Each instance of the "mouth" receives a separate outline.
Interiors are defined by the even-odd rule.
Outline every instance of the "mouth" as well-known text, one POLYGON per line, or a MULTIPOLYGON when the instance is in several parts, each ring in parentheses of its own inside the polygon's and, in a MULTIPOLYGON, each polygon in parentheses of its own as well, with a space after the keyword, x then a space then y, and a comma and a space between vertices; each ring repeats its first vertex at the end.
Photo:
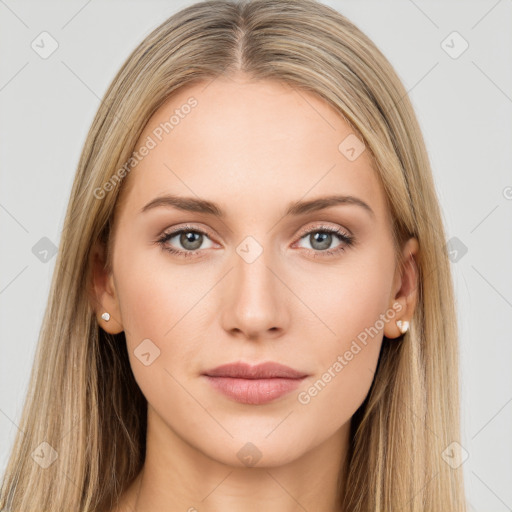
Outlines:
POLYGON ((254 366, 241 362, 236 362, 217 367, 202 374, 215 389, 230 398, 240 403, 254 405, 260 405, 274 401, 296 389, 308 374, 280 364, 272 362, 264 363, 254 366))

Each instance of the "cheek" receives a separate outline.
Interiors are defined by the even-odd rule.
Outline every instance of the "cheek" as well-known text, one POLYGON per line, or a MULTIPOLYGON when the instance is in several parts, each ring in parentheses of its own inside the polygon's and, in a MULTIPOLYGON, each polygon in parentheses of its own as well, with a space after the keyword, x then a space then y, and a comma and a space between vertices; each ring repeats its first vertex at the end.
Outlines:
POLYGON ((158 248, 131 250, 129 257, 123 257, 121 249, 123 244, 120 240, 119 249, 119 255, 116 261, 116 283, 123 322, 127 336, 132 342, 136 342, 139 337, 153 337, 162 342, 175 336, 175 331, 180 327, 179 322, 200 300, 207 290, 208 286, 204 279, 197 279, 192 271, 186 271, 187 267, 170 263, 167 255, 158 248))
POLYGON ((364 342, 366 335, 369 346, 372 338, 380 338, 384 327, 381 318, 390 309, 389 299, 391 291, 393 272, 393 264, 392 255, 379 255, 377 251, 365 253, 355 253, 335 267, 326 267, 314 273, 304 273, 300 281, 300 286, 295 288, 299 296, 307 298, 307 303, 316 315, 308 315, 312 324, 315 323, 325 345, 338 352, 346 350, 350 347, 351 341, 357 338, 364 342))
POLYGON ((149 251, 133 250, 128 257, 121 257, 123 244, 120 242, 118 256, 114 263, 116 271, 116 287, 131 365, 135 378, 145 395, 152 395, 155 390, 169 388, 171 380, 166 370, 175 374, 176 361, 179 361, 179 368, 190 368, 189 362, 193 360, 198 348, 193 340, 193 334, 197 327, 196 319, 202 307, 201 300, 211 287, 211 281, 203 279, 194 279, 194 274, 184 271, 184 266, 170 265, 165 256, 156 249, 149 251))
POLYGON ((317 373, 301 390, 298 400, 313 417, 319 414, 326 420, 326 428, 334 429, 342 423, 348 421, 364 400, 371 386, 379 357, 385 323, 394 321, 395 311, 389 303, 392 283, 394 264, 392 250, 385 252, 374 250, 352 259, 335 271, 329 268, 319 280, 319 275, 310 276, 302 281, 302 294, 310 290, 311 306, 318 314, 322 335, 316 344, 315 357, 318 362, 317 373))
POLYGON ((152 409, 165 420, 167 425, 172 425, 185 437, 199 428, 195 424, 199 418, 204 421, 208 420, 194 398, 193 385, 197 379, 192 378, 196 373, 198 355, 201 351, 198 333, 198 316, 205 304, 206 295, 211 287, 211 280, 195 278, 193 273, 184 271, 184 267, 170 265, 164 256, 153 258, 150 251, 143 255, 132 254, 128 260, 119 263, 117 277, 119 284, 119 299, 130 364, 135 380, 152 409), (171 413, 176 410, 188 412, 179 420, 171 413))

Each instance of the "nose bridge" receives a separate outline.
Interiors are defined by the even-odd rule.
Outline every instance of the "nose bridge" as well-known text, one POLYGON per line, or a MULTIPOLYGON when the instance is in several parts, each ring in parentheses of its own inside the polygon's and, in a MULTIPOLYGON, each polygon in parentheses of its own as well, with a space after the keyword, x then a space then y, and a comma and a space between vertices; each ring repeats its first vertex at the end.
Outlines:
POLYGON ((236 329, 251 337, 263 335, 269 330, 275 328, 280 329, 284 327, 284 314, 283 287, 274 274, 274 267, 278 267, 277 258, 272 256, 276 253, 270 248, 264 248, 262 244, 253 237, 248 236, 237 246, 233 258, 234 269, 232 273, 223 303, 225 308, 223 317, 225 323, 224 328, 228 330, 236 329))

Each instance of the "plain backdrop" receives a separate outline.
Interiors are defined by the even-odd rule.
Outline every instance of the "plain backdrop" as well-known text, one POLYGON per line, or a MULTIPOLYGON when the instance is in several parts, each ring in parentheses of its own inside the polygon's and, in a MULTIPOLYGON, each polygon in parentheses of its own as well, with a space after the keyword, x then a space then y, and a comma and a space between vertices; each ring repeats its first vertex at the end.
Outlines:
MULTIPOLYGON (((325 2, 349 18, 372 39, 392 63, 408 91, 425 136, 453 258, 451 263, 456 291, 460 337, 462 412, 462 444, 469 457, 463 462, 468 498, 474 511, 512 511, 512 170, 512 0, 451 1, 401 0, 394 1, 334 0, 325 2)), ((148 33, 176 11, 193 2, 68 0, 59 2, 0 0, 0 226, 2 235, 0 257, 0 470, 3 474, 19 420, 55 261, 51 251, 46 262, 36 257, 38 244, 58 244, 72 182, 85 137, 105 90, 127 56, 148 33), (50 52, 52 43, 59 45, 51 55, 42 57, 42 45, 50 52)))

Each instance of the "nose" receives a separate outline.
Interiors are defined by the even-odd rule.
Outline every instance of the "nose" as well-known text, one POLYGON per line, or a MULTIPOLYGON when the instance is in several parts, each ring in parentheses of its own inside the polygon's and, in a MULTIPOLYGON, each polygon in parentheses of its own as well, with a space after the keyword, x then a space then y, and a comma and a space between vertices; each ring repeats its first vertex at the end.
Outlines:
POLYGON ((246 260, 238 254, 234 253, 234 267, 227 277, 226 284, 222 291, 222 312, 221 319, 223 328, 232 335, 253 340, 267 338, 276 338, 282 335, 287 329, 289 318, 289 312, 286 305, 290 303, 290 292, 283 283, 284 278, 281 276, 275 261, 271 262, 264 250, 255 261, 246 260))

